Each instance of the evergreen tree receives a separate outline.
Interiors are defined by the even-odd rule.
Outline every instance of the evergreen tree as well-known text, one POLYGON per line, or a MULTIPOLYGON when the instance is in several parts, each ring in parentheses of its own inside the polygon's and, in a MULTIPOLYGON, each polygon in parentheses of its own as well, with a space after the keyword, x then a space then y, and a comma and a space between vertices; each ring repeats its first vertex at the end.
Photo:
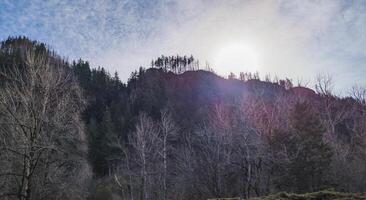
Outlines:
POLYGON ((113 152, 110 147, 110 142, 111 138, 113 138, 116 133, 114 124, 111 117, 111 113, 108 107, 103 115, 103 120, 98 124, 93 117, 88 125, 89 141, 90 150, 89 148, 89 159, 92 164, 94 172, 98 176, 105 175, 110 173, 112 169, 112 165, 109 161, 109 156, 110 158, 113 152))
POLYGON ((299 102, 295 104, 290 116, 292 132, 292 137, 290 140, 291 144, 289 150, 288 178, 287 180, 289 185, 292 186, 295 192, 301 192, 316 191, 325 187, 329 186, 329 179, 327 176, 327 171, 331 162, 332 152, 328 144, 323 141, 323 135, 326 129, 322 125, 320 119, 317 114, 307 102, 299 102))

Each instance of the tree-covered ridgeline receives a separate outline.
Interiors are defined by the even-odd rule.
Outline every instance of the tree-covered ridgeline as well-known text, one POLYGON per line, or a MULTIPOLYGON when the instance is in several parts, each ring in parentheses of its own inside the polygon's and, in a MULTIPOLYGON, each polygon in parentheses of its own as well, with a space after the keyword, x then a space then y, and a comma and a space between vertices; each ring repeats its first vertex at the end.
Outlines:
POLYGON ((240 73, 238 77, 233 73, 226 79, 215 74, 208 66, 201 70, 198 61, 191 56, 162 56, 151 61, 151 68, 141 68, 133 73, 125 84, 116 73, 111 74, 102 67, 94 68, 86 61, 80 60, 69 62, 64 60, 42 43, 21 37, 9 39, 1 43, 0 54, 0 98, 1 147, 0 184, 0 199, 37 199, 41 197, 55 199, 202 199, 224 197, 235 197, 248 198, 266 195, 282 191, 293 192, 312 192, 329 188, 349 192, 364 192, 366 183, 364 179, 366 172, 366 124, 365 89, 358 87, 351 88, 349 97, 338 97, 331 92, 331 80, 329 76, 317 76, 316 91, 300 85, 295 86, 290 79, 281 80, 275 77, 266 76, 262 81, 257 73, 240 73))

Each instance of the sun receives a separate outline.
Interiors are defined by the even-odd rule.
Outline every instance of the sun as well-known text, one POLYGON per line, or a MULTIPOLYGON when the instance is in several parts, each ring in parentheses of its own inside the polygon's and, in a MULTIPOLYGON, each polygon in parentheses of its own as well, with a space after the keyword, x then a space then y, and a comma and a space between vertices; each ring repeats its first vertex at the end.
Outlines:
POLYGON ((259 55, 257 51, 254 47, 244 43, 236 42, 238 43, 232 43, 224 45, 218 48, 218 52, 216 54, 214 58, 214 66, 213 66, 218 74, 225 76, 232 72, 237 75, 241 72, 254 72, 258 71, 260 66, 259 61, 259 55))

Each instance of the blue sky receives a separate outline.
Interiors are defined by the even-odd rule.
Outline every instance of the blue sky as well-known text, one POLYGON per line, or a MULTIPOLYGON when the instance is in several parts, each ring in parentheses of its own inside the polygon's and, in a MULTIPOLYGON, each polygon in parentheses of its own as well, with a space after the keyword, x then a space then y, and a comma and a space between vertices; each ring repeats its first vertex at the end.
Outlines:
POLYGON ((364 73, 366 75, 366 1, 360 0, 233 0, 150 0, 90 0, 0 0, 0 40, 10 36, 23 35, 47 43, 62 56, 72 59, 82 58, 90 61, 93 66, 103 66, 112 71, 118 71, 123 80, 127 79, 131 71, 139 67, 149 65, 151 59, 160 55, 193 54, 203 63, 207 61, 219 74, 224 75, 231 71, 258 71, 262 74, 276 74, 280 77, 291 77, 294 81, 298 79, 311 85, 316 74, 327 73, 333 76, 337 90, 343 92, 354 84, 365 85, 364 73), (233 61, 228 63, 229 58, 233 61))

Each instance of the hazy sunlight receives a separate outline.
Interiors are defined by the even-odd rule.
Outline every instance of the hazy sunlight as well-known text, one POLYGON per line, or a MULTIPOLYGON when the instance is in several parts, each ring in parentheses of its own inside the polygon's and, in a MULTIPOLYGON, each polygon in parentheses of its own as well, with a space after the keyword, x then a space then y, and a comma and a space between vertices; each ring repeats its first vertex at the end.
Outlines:
POLYGON ((258 71, 260 66, 259 61, 259 56, 257 50, 252 46, 248 45, 238 42, 240 43, 230 43, 218 48, 218 51, 214 61, 213 65, 217 71, 218 74, 225 76, 231 72, 235 73, 237 76, 241 72, 253 72, 258 71))

